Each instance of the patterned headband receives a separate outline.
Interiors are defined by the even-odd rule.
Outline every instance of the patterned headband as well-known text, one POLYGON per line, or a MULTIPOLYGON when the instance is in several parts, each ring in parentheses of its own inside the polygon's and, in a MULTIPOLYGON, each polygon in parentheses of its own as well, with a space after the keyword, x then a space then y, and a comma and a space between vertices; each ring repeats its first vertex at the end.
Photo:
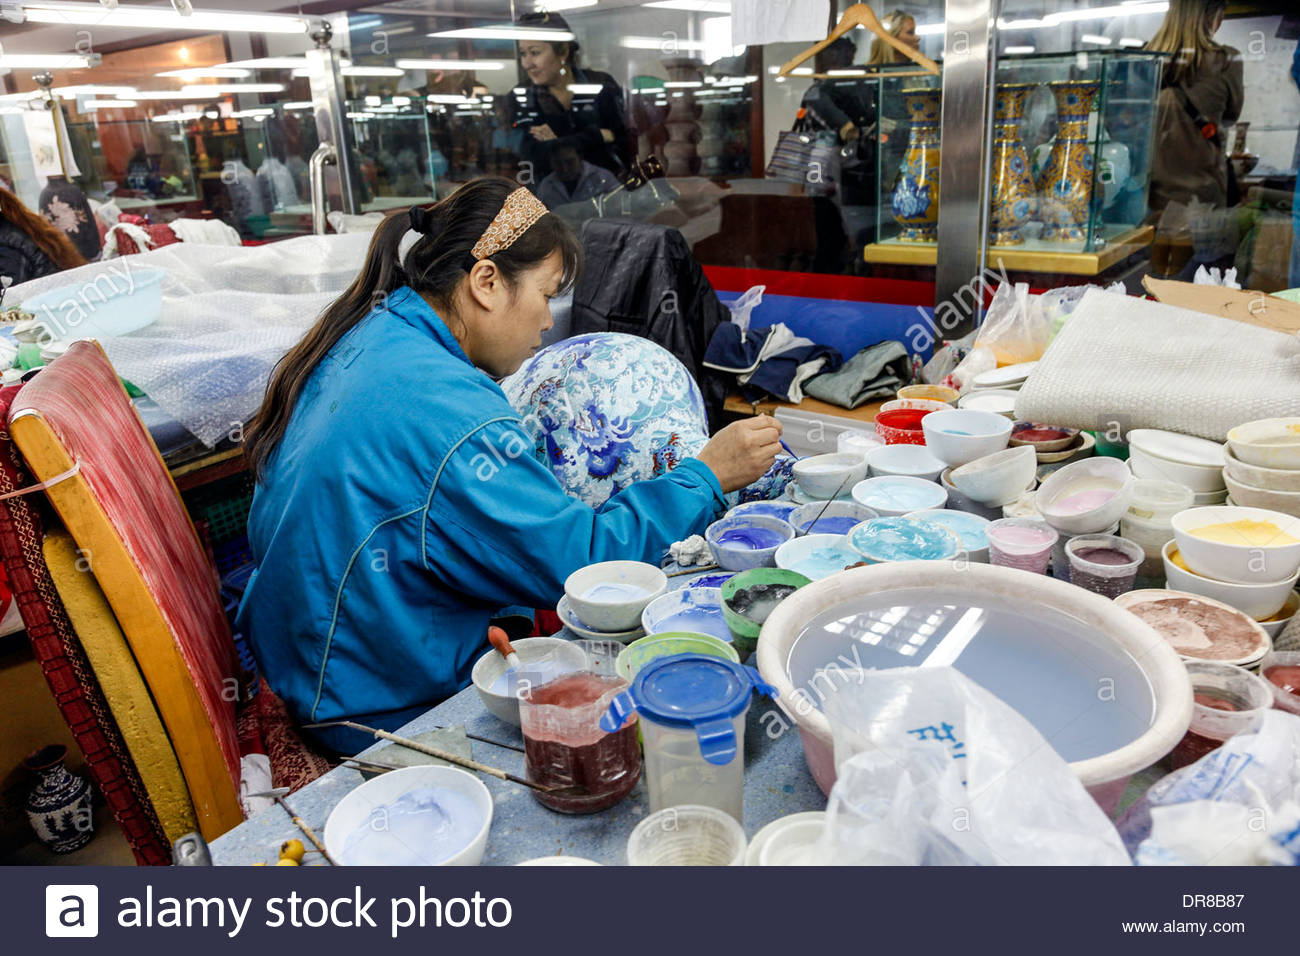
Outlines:
POLYGON ((480 260, 507 249, 548 212, 547 208, 532 192, 521 186, 508 195, 501 209, 470 251, 474 260, 480 260))

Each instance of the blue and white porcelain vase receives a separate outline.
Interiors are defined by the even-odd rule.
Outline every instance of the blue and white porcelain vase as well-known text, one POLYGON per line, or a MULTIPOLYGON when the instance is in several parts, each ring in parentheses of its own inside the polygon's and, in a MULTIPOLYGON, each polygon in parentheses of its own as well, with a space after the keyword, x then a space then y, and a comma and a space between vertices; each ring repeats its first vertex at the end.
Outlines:
POLYGON ((86 779, 67 770, 64 764, 68 749, 62 745, 49 745, 28 755, 23 765, 40 778, 36 787, 28 794, 26 810, 30 824, 40 842, 53 853, 68 853, 83 847, 93 836, 94 825, 91 787, 86 779))
POLYGON ((902 229, 897 239, 906 242, 937 242, 937 225, 939 209, 940 121, 941 90, 928 88, 911 88, 902 91, 910 119, 909 141, 900 165, 891 197, 891 209, 894 217, 902 229))

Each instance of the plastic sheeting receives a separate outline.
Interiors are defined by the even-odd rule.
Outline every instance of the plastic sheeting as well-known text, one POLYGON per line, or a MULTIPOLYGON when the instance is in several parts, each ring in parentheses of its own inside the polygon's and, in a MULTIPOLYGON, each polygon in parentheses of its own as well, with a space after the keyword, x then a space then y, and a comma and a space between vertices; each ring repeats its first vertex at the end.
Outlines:
POLYGON ((5 299, 11 305, 47 290, 93 282, 102 273, 130 281, 124 270, 159 268, 165 270, 161 319, 140 331, 101 342, 117 373, 144 391, 165 411, 210 448, 239 429, 259 408, 273 364, 307 331, 325 307, 345 289, 360 269, 371 237, 365 233, 330 236, 307 236, 256 247, 228 247, 180 243, 137 255, 101 262, 15 286, 5 299))

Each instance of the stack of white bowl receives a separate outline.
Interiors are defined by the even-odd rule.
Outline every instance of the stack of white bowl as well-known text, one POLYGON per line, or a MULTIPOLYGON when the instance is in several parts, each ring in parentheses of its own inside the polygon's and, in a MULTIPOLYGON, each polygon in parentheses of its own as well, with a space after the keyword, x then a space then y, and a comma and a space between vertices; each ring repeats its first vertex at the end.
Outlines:
MULTIPOLYGON (((1273 621, 1279 613, 1297 604, 1292 594, 1300 574, 1300 518, 1264 509, 1225 505, 1193 508, 1178 513, 1172 520, 1175 541, 1165 544, 1163 557, 1168 587, 1213 598, 1239 610, 1260 622, 1273 621), (1240 541, 1214 541, 1196 534, 1198 530, 1217 525, 1230 525, 1239 522, 1257 526, 1271 526, 1276 530, 1257 540, 1243 530, 1240 541)), ((1265 628, 1274 636, 1274 628, 1265 628)))
POLYGON ((1235 427, 1228 435, 1228 441, 1223 447, 1225 466, 1222 474, 1233 504, 1266 509, 1300 517, 1300 418, 1274 418, 1254 421, 1235 427))
POLYGON ((1193 506, 1193 491, 1179 484, 1158 479, 1137 479, 1134 483, 1133 494, 1127 510, 1120 520, 1120 535, 1136 543, 1143 548, 1146 559, 1138 571, 1139 587, 1161 587, 1165 578, 1163 553, 1164 545, 1175 537, 1172 522, 1174 515, 1193 506))
POLYGON ((970 388, 958 401, 958 408, 999 414, 1014 419, 1014 409, 1017 393, 1037 366, 1038 362, 1027 362, 992 369, 978 374, 972 379, 970 388))
POLYGON ((1192 507, 1224 504, 1228 494, 1223 474, 1225 463, 1223 448, 1215 442, 1179 433, 1154 429, 1134 429, 1126 435, 1129 446, 1129 465, 1134 477, 1174 482, 1193 491, 1192 507))

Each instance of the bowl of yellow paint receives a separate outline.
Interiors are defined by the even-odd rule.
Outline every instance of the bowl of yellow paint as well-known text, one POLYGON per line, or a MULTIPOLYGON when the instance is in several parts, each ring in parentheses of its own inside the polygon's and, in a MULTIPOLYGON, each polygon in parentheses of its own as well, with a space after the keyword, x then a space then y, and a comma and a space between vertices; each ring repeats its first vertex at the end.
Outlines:
POLYGON ((1300 518, 1265 509, 1226 505, 1189 508, 1175 515, 1172 520, 1178 551, 1189 570, 1204 577, 1237 584, 1264 584, 1278 582, 1292 577, 1300 567, 1300 518))
POLYGON ((1264 468, 1291 470, 1300 469, 1300 416, 1257 420, 1237 426, 1228 432, 1228 443, 1234 456, 1242 462, 1264 468))
POLYGON ((1243 584, 1221 581, 1199 575, 1188 567, 1179 551, 1175 540, 1171 540, 1164 545, 1162 554, 1167 586, 1171 589, 1188 592, 1213 598, 1239 610, 1258 621, 1267 620, 1283 609, 1297 582, 1296 574, 1280 581, 1256 584, 1243 584))

